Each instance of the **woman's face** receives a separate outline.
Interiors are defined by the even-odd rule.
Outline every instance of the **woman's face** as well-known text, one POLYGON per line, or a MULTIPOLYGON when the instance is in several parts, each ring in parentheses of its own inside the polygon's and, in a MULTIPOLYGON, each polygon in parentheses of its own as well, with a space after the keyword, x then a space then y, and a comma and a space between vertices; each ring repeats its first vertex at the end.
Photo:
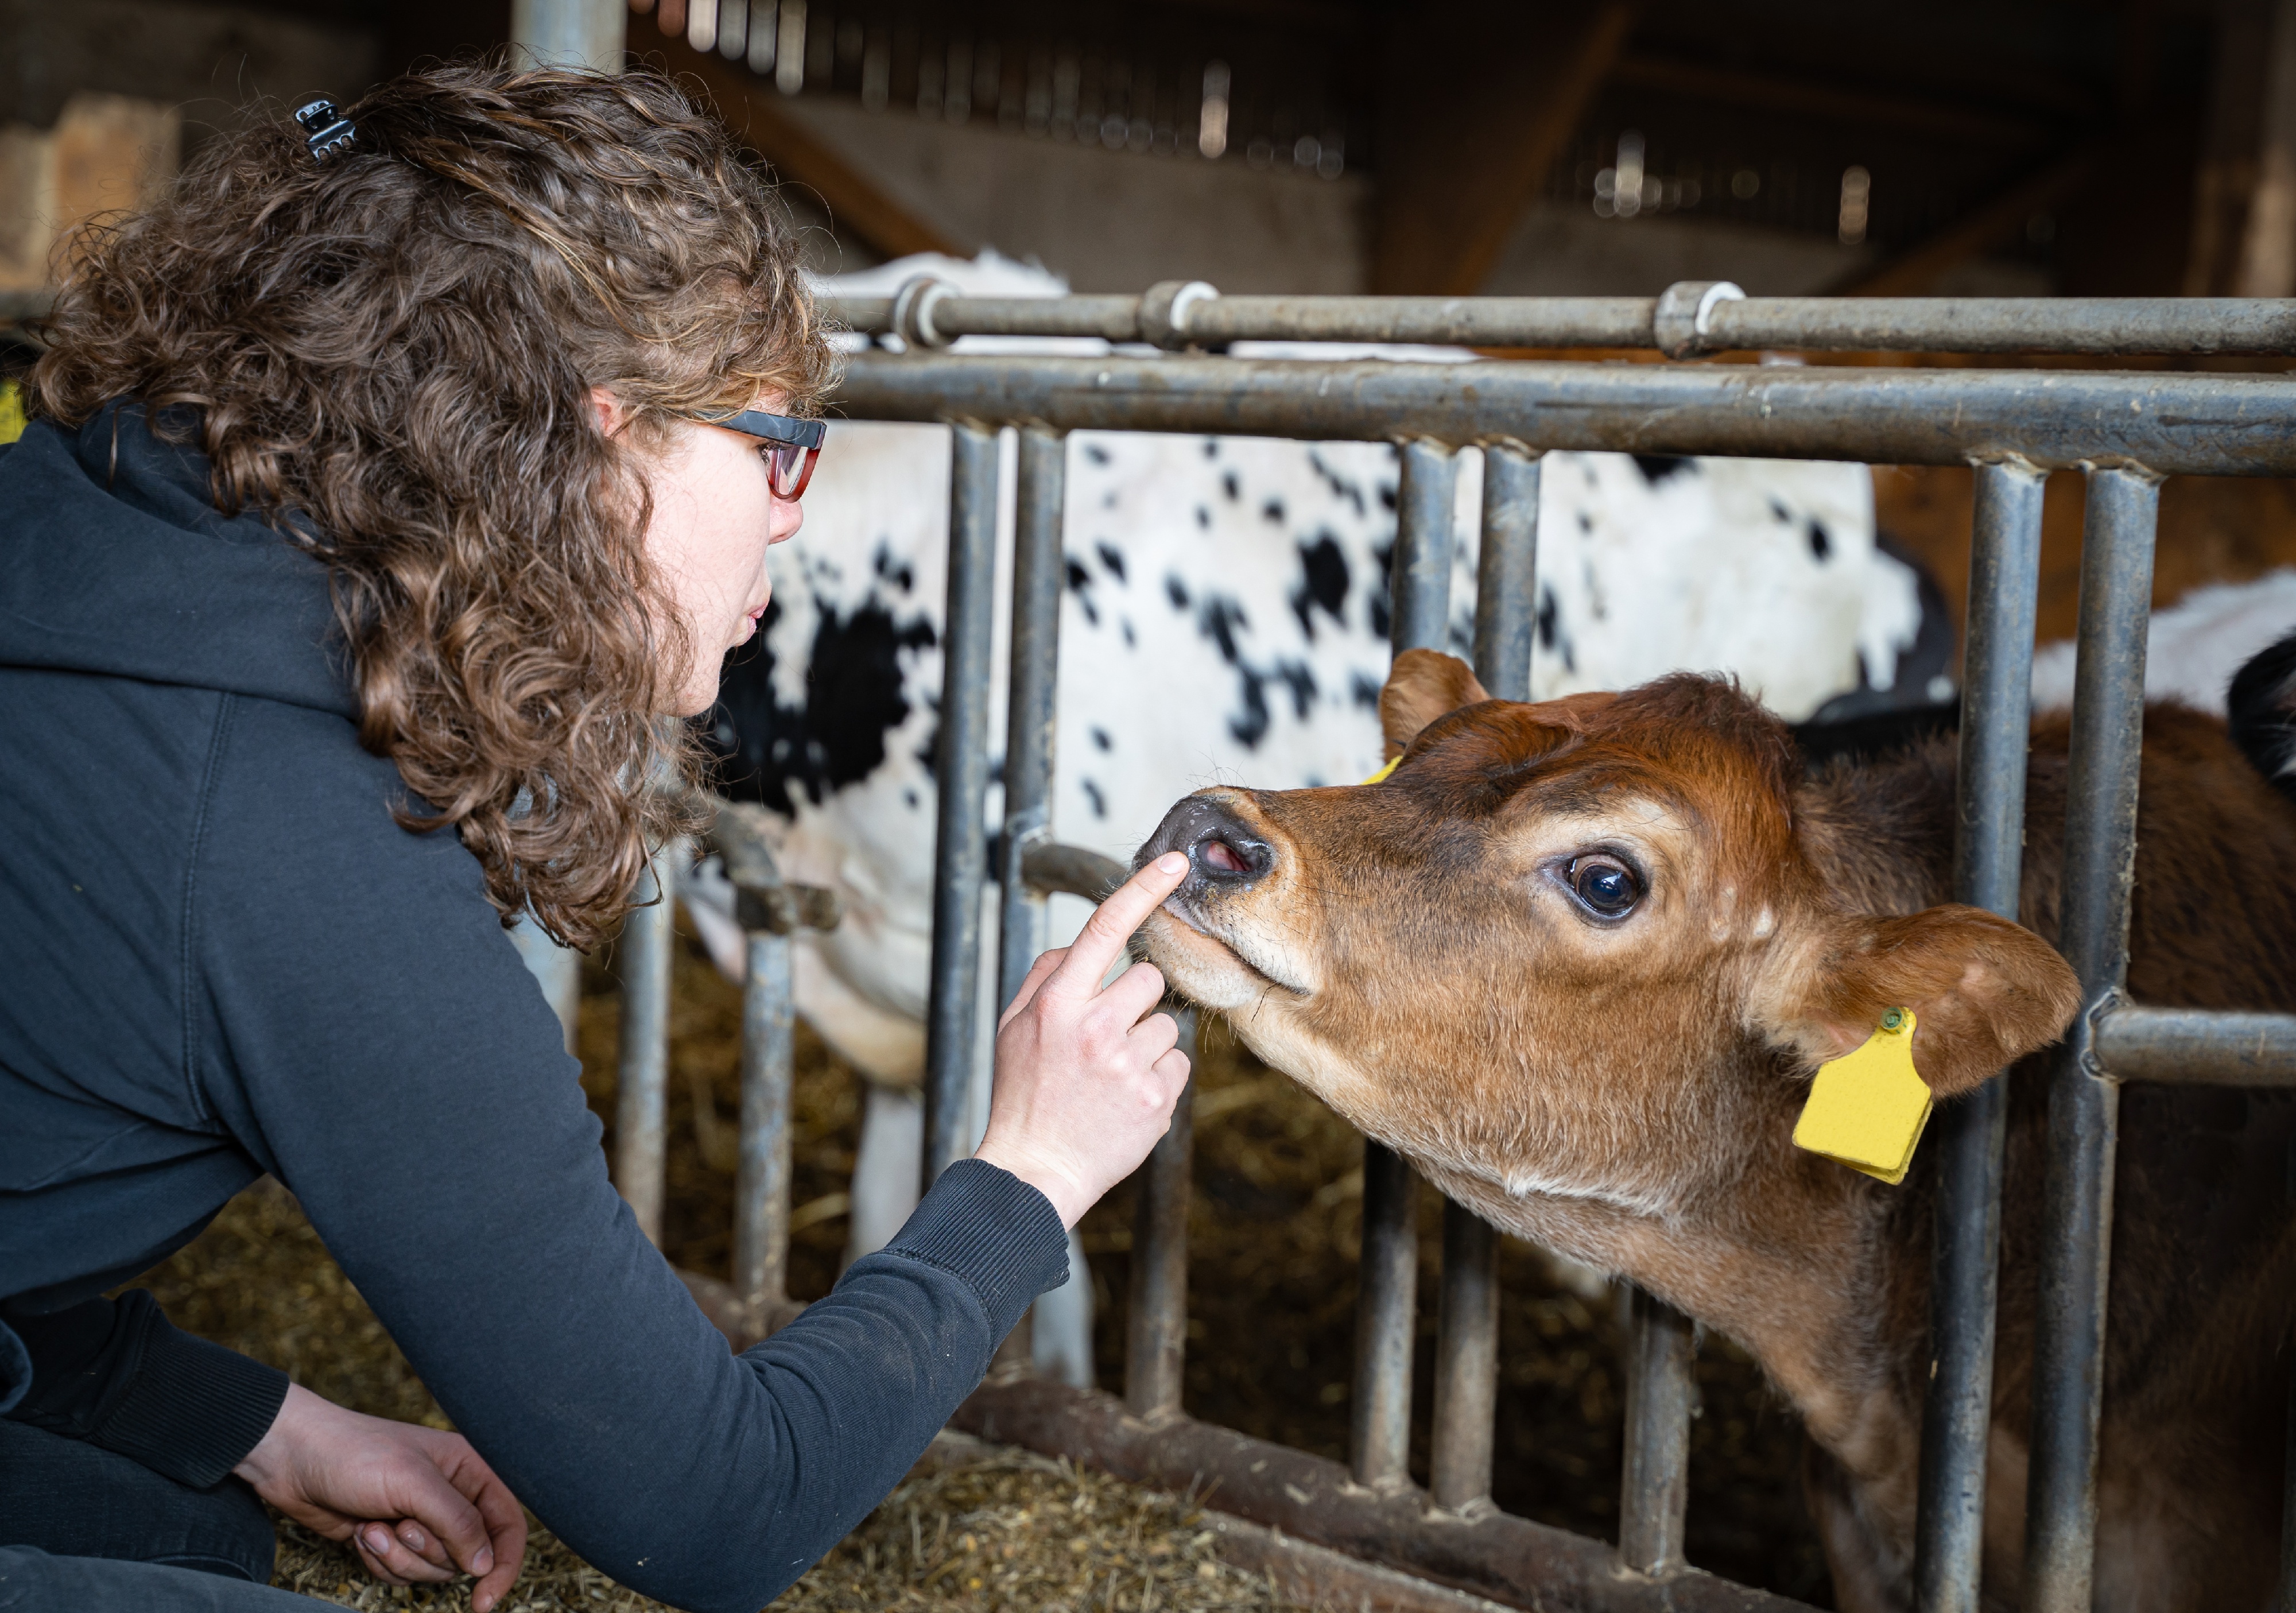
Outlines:
MULTIPOLYGON (((796 534, 803 520, 799 504, 772 496, 767 470, 755 439, 726 429, 696 422, 678 422, 645 465, 654 504, 644 539, 648 558, 684 621, 690 649, 689 664, 661 669, 676 715, 693 716, 705 712, 718 697, 723 653, 753 636, 772 594, 766 561, 767 548, 796 534)), ((619 402, 601 389, 596 390, 602 422, 611 435, 621 424, 619 402)), ((767 396, 750 406, 775 413, 784 400, 767 396)))

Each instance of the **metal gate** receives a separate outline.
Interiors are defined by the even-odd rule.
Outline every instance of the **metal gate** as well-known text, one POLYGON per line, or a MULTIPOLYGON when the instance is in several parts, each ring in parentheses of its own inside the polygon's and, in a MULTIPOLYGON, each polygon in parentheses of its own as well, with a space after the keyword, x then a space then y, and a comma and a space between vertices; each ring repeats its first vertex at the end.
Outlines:
MULTIPOLYGON (((1446 647, 1456 453, 1472 445, 1486 455, 1474 669, 1495 696, 1528 699, 1540 453, 1576 448, 1975 466, 1976 493, 1962 711, 1954 898, 2016 918, 2044 479, 2077 468, 2087 486, 2061 946, 2087 1003, 2054 1059, 2022 1606, 2033 1613, 2089 1609, 2119 1083, 2128 1080, 2296 1085, 2296 1015, 2136 1008, 2124 995, 2157 490, 2165 475, 2296 475, 2296 377, 2159 371, 1898 369, 1499 362, 1462 364, 1243 360, 1206 353, 1242 339, 1442 342, 1505 348, 1652 347, 1670 359, 1748 349, 2296 355, 2296 303, 2181 299, 1755 299, 1722 282, 1678 285, 1656 299, 1226 298, 1192 282, 1132 297, 973 299, 927 280, 838 310, 853 330, 898 333, 911 351, 854 358, 835 404, 849 418, 947 423, 955 438, 927 1078, 927 1181, 957 1157, 976 1033, 980 890, 990 875, 986 806, 999 430, 1019 429, 999 981, 1008 1001, 1035 952, 1048 891, 1097 897, 1123 870, 1047 838, 1061 585, 1065 431, 1095 429, 1394 442, 1402 465, 1391 583, 1394 648, 1446 647), (965 334, 1095 336, 1194 355, 968 356, 932 352, 965 334)), ((1291 1534, 1519 1606, 1692 1609, 1795 1607, 1684 1565, 1692 1332, 1688 1319, 1637 1292, 1628 1344, 1626 1464, 1619 1546, 1498 1514, 1488 1499, 1497 1368, 1496 1234, 1456 1205, 1445 1208, 1430 1488, 1408 1478, 1417 1185, 1399 1156, 1366 1141, 1362 1273, 1348 1466, 1195 1422, 1181 1411, 1191 1116, 1186 1096, 1140 1178, 1123 1396, 998 1374, 959 1413, 962 1427, 1177 1487, 1217 1478, 1214 1505, 1291 1534)), ((2007 1095, 1998 1080, 1941 1111, 1931 1385, 1923 1423, 1915 1584, 1923 1613, 1977 1609, 2007 1095)), ((728 1331, 756 1336, 795 1312, 783 1286, 789 1205, 789 932, 835 915, 777 878, 748 810, 721 805, 712 838, 726 856, 750 936, 734 1290, 690 1279, 728 1331)), ((650 1224, 659 1220, 668 912, 633 914, 617 1177, 650 1224)), ((2296 1613, 2296 1396, 2292 1396, 2281 1608, 2296 1613)))

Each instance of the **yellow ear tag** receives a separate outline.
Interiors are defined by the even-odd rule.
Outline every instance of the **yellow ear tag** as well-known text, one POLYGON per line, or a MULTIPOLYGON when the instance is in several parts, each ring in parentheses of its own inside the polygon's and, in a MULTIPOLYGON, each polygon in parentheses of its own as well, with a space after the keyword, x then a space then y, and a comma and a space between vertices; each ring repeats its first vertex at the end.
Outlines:
POLYGON ((1894 1185, 1902 1182, 1932 1108, 1932 1093, 1915 1069, 1910 1051, 1916 1020, 1911 1009, 1891 1009, 1863 1046, 1820 1066, 1793 1134, 1795 1144, 1894 1185))
POLYGON ((1401 757, 1399 756, 1388 761, 1376 772, 1361 782, 1361 785, 1370 785, 1383 782, 1390 776, 1399 763, 1401 757))

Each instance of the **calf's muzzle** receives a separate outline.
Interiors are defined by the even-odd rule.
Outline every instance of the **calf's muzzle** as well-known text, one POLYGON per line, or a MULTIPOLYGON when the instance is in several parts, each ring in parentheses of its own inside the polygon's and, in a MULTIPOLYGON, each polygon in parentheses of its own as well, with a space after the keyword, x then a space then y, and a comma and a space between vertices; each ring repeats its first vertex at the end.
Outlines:
POLYGON ((1191 869, 1177 895, 1185 897, 1242 890, 1261 880, 1275 866, 1276 852, 1263 835, 1247 825, 1221 793, 1192 795, 1176 804, 1135 857, 1136 868, 1168 852, 1178 849, 1188 856, 1191 869))

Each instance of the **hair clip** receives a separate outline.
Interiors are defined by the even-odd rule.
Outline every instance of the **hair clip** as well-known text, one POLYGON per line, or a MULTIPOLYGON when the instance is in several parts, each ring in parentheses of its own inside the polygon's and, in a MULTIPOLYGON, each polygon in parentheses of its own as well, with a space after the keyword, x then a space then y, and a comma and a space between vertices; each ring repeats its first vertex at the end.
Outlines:
POLYGON ((323 164, 349 149, 357 138, 357 126, 342 118, 332 101, 321 97, 298 109, 292 116, 306 134, 306 145, 315 160, 323 164))

